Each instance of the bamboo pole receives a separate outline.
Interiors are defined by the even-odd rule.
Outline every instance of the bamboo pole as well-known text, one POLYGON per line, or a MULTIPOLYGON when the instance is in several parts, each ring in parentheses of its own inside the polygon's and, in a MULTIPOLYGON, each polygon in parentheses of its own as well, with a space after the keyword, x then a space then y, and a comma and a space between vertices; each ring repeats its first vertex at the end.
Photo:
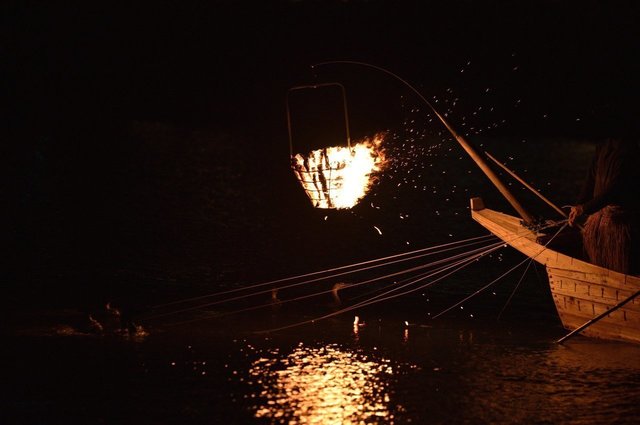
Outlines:
POLYGON ((348 64, 359 65, 375 69, 387 74, 397 79, 408 87, 426 104, 472 159, 511 205, 517 212, 526 224, 530 224, 534 222, 534 218, 530 215, 490 167, 488 163, 479 155, 469 142, 456 132, 455 130, 421 93, 405 80, 390 71, 375 65, 356 61, 328 61, 313 65, 312 68, 325 65, 334 64, 348 64))
MULTIPOLYGON (((490 154, 485 151, 485 154, 499 166, 508 173, 515 179, 522 184, 536 195, 542 200, 563 216, 564 218, 568 218, 568 214, 565 213, 561 208, 557 206, 538 191, 517 175, 516 173, 509 169, 490 154)), ((575 223, 573 224, 580 230, 584 230, 584 228, 581 224, 575 223)))
POLYGON ((463 137, 459 135, 443 117, 429 104, 436 115, 471 158, 479 167, 494 185, 518 213, 526 224, 531 224, 534 222, 534 218, 529 214, 506 186, 499 178, 489 166, 488 164, 463 137))
POLYGON ((545 202, 551 207, 565 218, 568 218, 568 216, 562 209, 557 206, 529 184, 518 176, 516 173, 509 169, 490 154, 485 151, 484 153, 501 168, 508 173, 515 179, 522 184, 528 189, 545 202))

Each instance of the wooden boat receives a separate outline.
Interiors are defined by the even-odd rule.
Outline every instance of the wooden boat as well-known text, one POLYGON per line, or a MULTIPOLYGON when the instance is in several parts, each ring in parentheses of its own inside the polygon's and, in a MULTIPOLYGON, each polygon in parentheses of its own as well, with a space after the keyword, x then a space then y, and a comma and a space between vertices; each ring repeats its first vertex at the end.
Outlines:
POLYGON ((471 203, 471 215, 474 220, 512 247, 546 267, 551 291, 557 311, 564 327, 569 330, 574 330, 610 310, 611 312, 584 329, 581 333, 586 336, 610 340, 619 340, 640 343, 640 297, 635 297, 621 307, 614 310, 620 303, 630 298, 640 290, 640 277, 619 273, 581 260, 557 251, 538 242, 543 235, 524 225, 522 219, 486 208, 481 198, 472 198, 471 203))

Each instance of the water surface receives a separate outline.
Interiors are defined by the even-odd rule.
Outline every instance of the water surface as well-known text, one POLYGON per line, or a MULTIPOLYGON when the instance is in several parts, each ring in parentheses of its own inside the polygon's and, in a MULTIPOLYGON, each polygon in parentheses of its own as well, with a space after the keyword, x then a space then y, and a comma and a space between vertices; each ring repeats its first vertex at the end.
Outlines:
POLYGON ((3 423, 288 423, 311 424, 374 423, 636 423, 640 408, 640 347, 631 344, 603 342, 579 337, 562 346, 553 342, 565 332, 552 320, 528 324, 520 322, 456 318, 405 324, 399 313, 370 315, 357 326, 346 316, 269 334, 255 333, 250 330, 294 319, 282 315, 200 322, 187 326, 154 328, 145 338, 131 339, 116 335, 101 336, 24 334, 7 337, 4 362, 3 423))

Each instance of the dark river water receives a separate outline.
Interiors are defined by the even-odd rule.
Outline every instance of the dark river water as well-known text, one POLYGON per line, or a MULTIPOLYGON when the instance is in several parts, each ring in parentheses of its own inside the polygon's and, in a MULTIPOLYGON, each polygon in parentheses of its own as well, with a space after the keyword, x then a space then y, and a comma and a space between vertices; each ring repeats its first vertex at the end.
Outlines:
POLYGON ((553 342, 564 333, 552 318, 543 318, 533 322, 455 319, 403 323, 398 311, 361 318, 360 325, 354 325, 352 315, 270 334, 257 334, 249 330, 305 317, 303 312, 290 317, 274 312, 241 319, 201 322, 196 325, 153 328, 149 334, 132 339, 114 335, 98 337, 75 333, 42 335, 25 334, 4 339, 2 424, 65 423, 152 424, 217 423, 340 424, 359 423, 547 423, 552 424, 637 423, 640 412, 640 347, 629 344, 602 342, 579 337, 563 346, 553 342))

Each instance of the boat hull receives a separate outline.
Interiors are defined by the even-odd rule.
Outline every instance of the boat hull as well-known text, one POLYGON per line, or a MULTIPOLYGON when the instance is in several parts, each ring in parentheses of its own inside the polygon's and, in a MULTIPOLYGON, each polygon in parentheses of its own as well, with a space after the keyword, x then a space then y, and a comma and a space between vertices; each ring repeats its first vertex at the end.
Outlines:
MULTIPOLYGON (((482 202, 476 201, 475 206, 472 201, 472 218, 507 244, 546 267, 551 291, 558 314, 564 327, 569 330, 573 330, 632 296, 640 289, 640 277, 620 273, 597 266, 546 247, 536 241, 542 235, 522 225, 520 218, 505 214, 483 207, 482 202)), ((619 340, 640 343, 640 297, 638 297, 591 325, 581 332, 585 336, 610 340, 619 340)))

